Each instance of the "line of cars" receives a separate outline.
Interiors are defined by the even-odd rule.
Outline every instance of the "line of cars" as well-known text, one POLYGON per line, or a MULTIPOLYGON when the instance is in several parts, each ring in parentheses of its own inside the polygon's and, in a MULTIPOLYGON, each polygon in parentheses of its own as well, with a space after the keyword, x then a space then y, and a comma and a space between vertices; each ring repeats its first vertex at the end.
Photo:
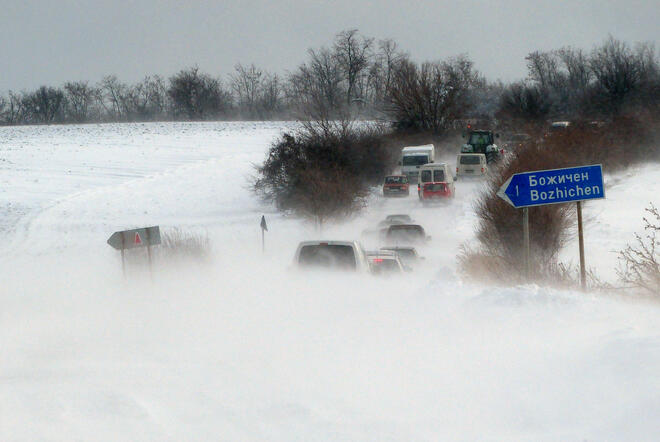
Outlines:
POLYGON ((383 196, 388 197, 409 197, 411 183, 417 183, 417 192, 419 200, 425 203, 452 198, 455 196, 455 181, 459 176, 470 177, 484 177, 488 171, 487 156, 482 153, 461 153, 457 156, 456 175, 452 174, 449 164, 431 162, 417 165, 414 172, 407 170, 398 175, 390 175, 385 177, 382 188, 383 196))
POLYGON ((405 214, 389 215, 379 223, 379 239, 383 245, 378 250, 368 251, 364 249, 359 241, 344 241, 326 240, 304 241, 299 244, 294 257, 294 265, 298 268, 307 270, 312 269, 338 270, 351 272, 366 273, 383 276, 402 274, 410 271, 424 259, 419 254, 415 246, 430 241, 431 237, 427 235, 422 226, 414 223, 410 216, 405 214))

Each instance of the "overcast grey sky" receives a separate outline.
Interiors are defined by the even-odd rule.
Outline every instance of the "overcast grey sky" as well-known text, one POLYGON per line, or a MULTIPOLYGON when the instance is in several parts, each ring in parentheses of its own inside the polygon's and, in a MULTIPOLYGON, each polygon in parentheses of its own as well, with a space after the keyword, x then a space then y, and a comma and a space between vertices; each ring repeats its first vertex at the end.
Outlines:
POLYGON ((433 60, 466 52, 489 79, 513 80, 525 77, 524 57, 529 51, 551 49, 569 45, 590 49, 609 35, 630 42, 660 40, 660 0, 590 0, 554 1, 514 0, 506 1, 444 0, 396 1, 338 0, 334 1, 274 0, 217 1, 203 0, 174 1, 170 0, 41 0, 0 0, 0 91, 33 88, 43 84, 59 85, 68 80, 99 81, 103 75, 114 74, 131 83, 153 72, 168 77, 182 68, 197 64, 201 69, 214 75, 227 74, 236 63, 253 63, 273 71, 284 72, 303 61, 307 48, 330 44, 336 32, 356 27, 365 35, 377 38, 392 38, 416 60, 433 60))

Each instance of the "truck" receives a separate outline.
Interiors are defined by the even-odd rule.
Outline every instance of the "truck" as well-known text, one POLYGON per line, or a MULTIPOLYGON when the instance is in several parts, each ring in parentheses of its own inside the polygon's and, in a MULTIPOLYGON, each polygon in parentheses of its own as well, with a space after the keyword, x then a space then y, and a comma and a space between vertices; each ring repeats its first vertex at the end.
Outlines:
POLYGON ((416 183, 418 178, 418 171, 421 165, 435 162, 435 149, 433 144, 428 144, 426 145, 404 147, 402 151, 400 164, 401 168, 401 174, 408 177, 409 182, 416 183))
POLYGON ((461 147, 461 153, 481 153, 485 155, 488 163, 494 162, 500 159, 502 152, 495 143, 495 138, 499 137, 499 133, 494 135, 492 131, 484 130, 471 130, 463 137, 467 138, 467 142, 461 147))

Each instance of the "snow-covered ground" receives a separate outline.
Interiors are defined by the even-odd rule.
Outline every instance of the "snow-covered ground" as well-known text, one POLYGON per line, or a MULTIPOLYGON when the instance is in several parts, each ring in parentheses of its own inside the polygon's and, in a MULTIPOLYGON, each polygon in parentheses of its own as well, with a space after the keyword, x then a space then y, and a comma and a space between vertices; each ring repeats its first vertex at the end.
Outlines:
MULTIPOLYGON (((262 161, 271 140, 294 123, 157 123, 141 124, 0 128, 0 440, 656 440, 660 430, 660 306, 653 303, 527 286, 500 288, 472 284, 457 277, 455 256, 461 243, 472 238, 475 219, 471 202, 481 183, 458 181, 456 200, 448 205, 422 209, 415 198, 386 201, 375 194, 365 212, 343 224, 326 226, 322 235, 310 224, 282 216, 255 199, 249 188, 254 164, 262 161), (304 275, 289 268, 297 241, 309 238, 356 238, 388 213, 411 213, 433 236, 424 266, 403 278, 384 280, 335 275, 304 275), (213 245, 214 259, 211 265, 167 267, 156 262, 154 282, 134 271, 123 281, 118 253, 104 243, 114 230, 157 224, 207 234, 213 245), (267 217, 266 254, 261 254, 260 215, 267 217)), ((641 226, 642 210, 652 199, 660 173, 651 165, 608 178, 607 200, 587 204, 587 263, 611 281, 617 257, 609 251, 621 248, 641 226)), ((577 253, 569 248, 564 255, 575 260, 577 253)))

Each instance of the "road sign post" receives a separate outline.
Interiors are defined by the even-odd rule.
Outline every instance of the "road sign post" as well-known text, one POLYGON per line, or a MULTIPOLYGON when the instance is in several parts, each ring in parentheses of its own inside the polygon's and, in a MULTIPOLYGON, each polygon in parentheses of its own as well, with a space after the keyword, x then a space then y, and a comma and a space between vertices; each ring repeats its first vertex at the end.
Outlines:
POLYGON ((526 274, 529 278, 530 269, 528 207, 573 202, 577 203, 578 226, 580 261, 580 279, 582 288, 586 290, 586 274, 581 201, 605 198, 605 192, 601 165, 589 165, 576 167, 526 172, 514 174, 501 186, 497 193, 498 196, 514 207, 523 209, 523 236, 526 274))
POLYGON ((580 265, 580 281, 582 290, 585 291, 586 289, 586 270, 585 266, 584 243, 583 229, 582 216, 582 208, 581 203, 579 200, 576 204, 577 208, 578 228, 579 245, 580 265))
POLYGON ((262 235, 262 253, 265 253, 265 231, 268 231, 267 223, 266 222, 265 217, 263 214, 261 220, 260 224, 262 235))
POLYGON ((522 209, 523 211, 523 248, 525 272, 525 276, 528 281, 530 278, 530 267, 531 269, 530 260, 530 243, 529 220, 529 209, 526 207, 522 209))
POLYGON ((135 248, 146 247, 151 278, 153 279, 153 269, 151 247, 161 243, 160 230, 158 225, 150 227, 114 232, 107 240, 108 244, 121 252, 122 264, 122 270, 124 277, 126 277, 125 256, 125 250, 135 248))

